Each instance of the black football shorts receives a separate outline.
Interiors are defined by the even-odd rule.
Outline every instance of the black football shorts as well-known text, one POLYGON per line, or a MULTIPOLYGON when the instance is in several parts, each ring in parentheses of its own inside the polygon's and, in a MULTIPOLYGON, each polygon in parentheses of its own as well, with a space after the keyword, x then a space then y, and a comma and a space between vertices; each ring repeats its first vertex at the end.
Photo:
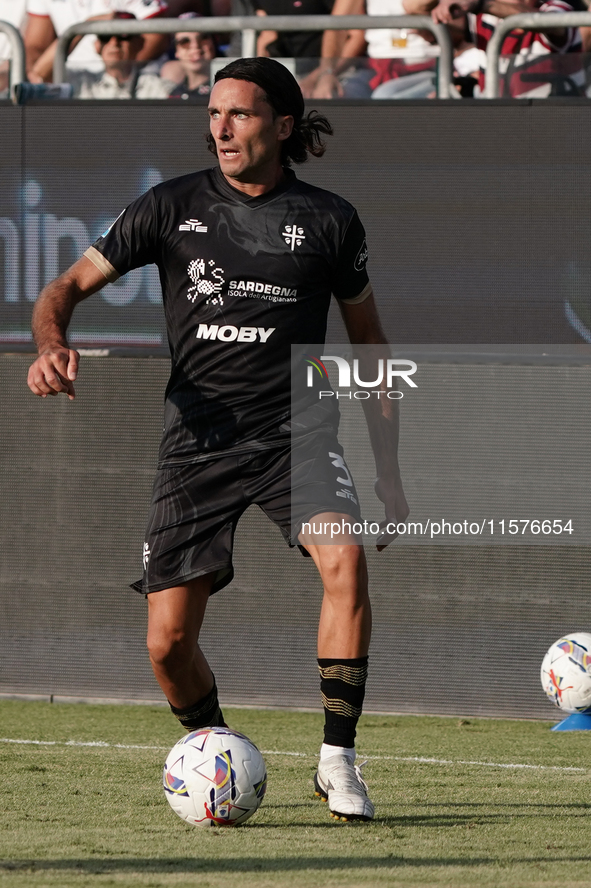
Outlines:
POLYGON ((303 523, 324 512, 342 513, 359 522, 360 516, 357 493, 343 458, 343 451, 334 434, 323 432, 309 435, 292 445, 159 469, 156 475, 143 553, 144 576, 131 587, 144 594, 176 586, 205 574, 216 573, 212 594, 225 586, 233 579, 232 551, 235 529, 241 516, 250 505, 255 504, 279 527, 287 543, 295 547, 303 523))

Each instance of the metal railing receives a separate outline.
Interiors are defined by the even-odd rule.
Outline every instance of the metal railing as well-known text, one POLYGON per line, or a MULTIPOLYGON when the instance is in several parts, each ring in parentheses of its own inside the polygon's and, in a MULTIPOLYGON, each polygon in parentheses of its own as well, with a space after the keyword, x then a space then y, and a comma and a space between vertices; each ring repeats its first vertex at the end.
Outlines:
MULTIPOLYGON (((427 16, 326 16, 209 17, 193 20, 157 19, 142 21, 123 20, 84 22, 73 25, 58 40, 53 75, 54 84, 65 80, 67 49, 72 38, 77 35, 91 34, 142 33, 176 33, 181 26, 183 31, 199 31, 203 33, 223 33, 240 30, 242 37, 242 55, 247 58, 256 55, 256 36, 262 30, 290 31, 313 30, 336 30, 388 28, 420 28, 433 33, 441 49, 438 68, 437 93, 440 98, 458 98, 458 93, 453 87, 453 50, 448 32, 444 26, 435 23, 427 16)), ((550 13, 521 13, 499 21, 487 48, 485 98, 498 98, 500 83, 499 61, 504 38, 514 29, 541 31, 572 27, 591 27, 591 12, 553 13, 551 25, 548 20, 550 13)), ((16 28, 7 22, 0 21, 0 33, 6 34, 11 47, 9 93, 14 102, 15 86, 26 81, 25 50, 22 36, 16 28)))
POLYGON ((11 47, 9 83, 9 95, 14 101, 15 87, 25 80, 25 50, 23 40, 18 30, 12 25, 4 21, 0 21, 0 33, 6 34, 11 47))
POLYGON ((212 17, 184 20, 165 18, 132 21, 128 20, 93 21, 77 23, 66 30, 58 40, 54 63, 53 76, 54 83, 61 83, 65 80, 67 48, 75 35, 110 35, 136 33, 155 33, 172 34, 178 32, 225 33, 239 31, 242 36, 242 57, 256 57, 256 41, 258 32, 272 30, 279 32, 393 28, 402 28, 428 30, 434 35, 441 50, 438 60, 437 83, 437 94, 439 98, 460 98, 453 85, 453 51, 450 36, 445 26, 433 22, 429 16, 410 15, 400 16, 335 16, 329 15, 303 16, 246 16, 212 17))
POLYGON ((487 46, 486 55, 485 98, 491 99, 498 98, 500 81, 499 62, 503 43, 508 33, 515 29, 534 31, 544 31, 563 28, 591 27, 591 12, 562 13, 520 13, 499 21, 487 46))

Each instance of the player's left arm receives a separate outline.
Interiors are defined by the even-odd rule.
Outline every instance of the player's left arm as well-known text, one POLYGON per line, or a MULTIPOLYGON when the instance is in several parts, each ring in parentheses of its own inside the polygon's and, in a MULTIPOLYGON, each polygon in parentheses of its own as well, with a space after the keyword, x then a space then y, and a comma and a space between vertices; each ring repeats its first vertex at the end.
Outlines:
MULTIPOLYGON (((399 427, 399 413, 398 400, 391 399, 386 396, 362 401, 376 467, 376 476, 375 488, 378 498, 384 503, 386 518, 381 524, 382 532, 377 543, 378 552, 382 550, 397 536, 397 532, 388 534, 385 529, 387 524, 396 524, 406 521, 409 511, 403 488, 398 457, 399 427)), ((351 344, 366 347, 356 350, 361 374, 364 365, 368 365, 368 374, 360 378, 371 378, 380 359, 384 361, 391 357, 390 350, 379 317, 373 293, 369 287, 369 293, 363 301, 355 302, 339 300, 339 305, 351 344)))

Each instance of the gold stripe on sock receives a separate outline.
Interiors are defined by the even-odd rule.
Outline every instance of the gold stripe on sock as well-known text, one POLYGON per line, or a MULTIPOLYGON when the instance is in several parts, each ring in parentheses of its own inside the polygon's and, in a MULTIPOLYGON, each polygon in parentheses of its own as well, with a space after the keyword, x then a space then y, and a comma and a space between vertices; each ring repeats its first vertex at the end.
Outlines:
POLYGON ((318 666, 320 674, 322 679, 331 679, 340 680, 348 684, 355 686, 362 686, 367 680, 368 669, 367 665, 356 667, 352 667, 341 664, 331 666, 325 667, 318 666))
POLYGON ((323 693, 321 693, 323 705, 329 711, 342 716, 352 718, 359 718, 362 714, 362 708, 353 706, 345 701, 339 699, 329 698, 323 693))

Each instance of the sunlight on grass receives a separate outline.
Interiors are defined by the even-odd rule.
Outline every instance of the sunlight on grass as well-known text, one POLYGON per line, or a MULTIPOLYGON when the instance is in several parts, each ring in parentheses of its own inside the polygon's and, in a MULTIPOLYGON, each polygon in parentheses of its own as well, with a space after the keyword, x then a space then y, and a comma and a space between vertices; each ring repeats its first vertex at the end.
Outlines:
POLYGON ((180 736, 178 727, 165 708, 77 705, 0 701, 1 841, 0 886, 120 886, 227 885, 229 876, 248 888, 252 886, 440 886, 591 886, 591 860, 589 736, 584 733, 555 734, 545 723, 390 716, 364 716, 359 729, 359 752, 368 757, 365 773, 377 808, 373 824, 335 824, 313 793, 312 781, 322 726, 321 714, 228 709, 229 724, 251 737, 265 751, 270 783, 263 807, 245 826, 235 829, 196 829, 179 821, 167 804, 159 781, 166 752, 180 736), (43 741, 53 745, 6 743, 6 739, 43 741), (531 768, 508 768, 501 765, 535 765, 531 768), (72 745, 67 742, 106 744, 97 746, 72 745))

